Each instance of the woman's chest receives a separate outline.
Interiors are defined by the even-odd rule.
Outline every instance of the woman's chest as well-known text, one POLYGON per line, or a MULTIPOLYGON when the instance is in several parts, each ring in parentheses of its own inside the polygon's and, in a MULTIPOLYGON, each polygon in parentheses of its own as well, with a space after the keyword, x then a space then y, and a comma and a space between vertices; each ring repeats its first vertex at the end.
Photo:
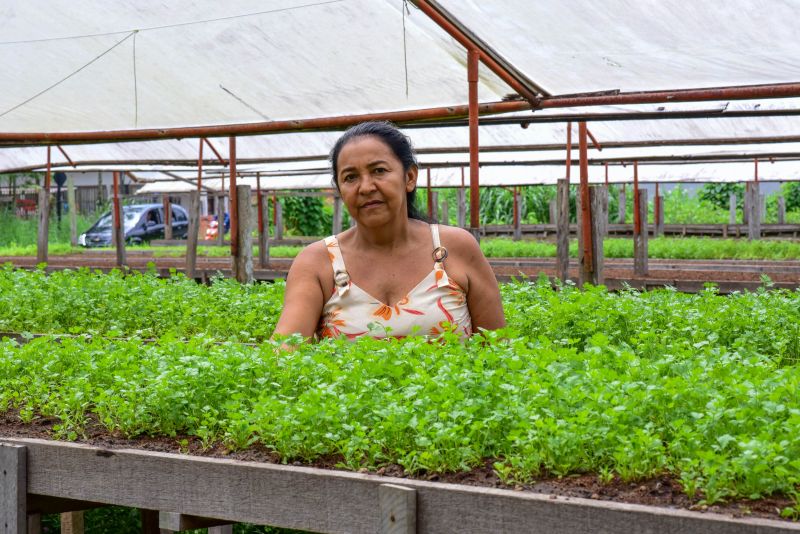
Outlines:
POLYGON ((366 257, 357 262, 348 261, 347 269, 351 282, 374 298, 387 305, 393 305, 402 300, 428 276, 433 269, 433 261, 422 257, 388 260, 366 257))

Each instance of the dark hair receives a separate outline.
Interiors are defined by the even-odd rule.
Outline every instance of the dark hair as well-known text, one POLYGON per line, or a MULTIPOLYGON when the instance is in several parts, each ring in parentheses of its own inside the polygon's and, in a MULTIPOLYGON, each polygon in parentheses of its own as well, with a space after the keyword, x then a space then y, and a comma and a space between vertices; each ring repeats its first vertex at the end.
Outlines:
MULTIPOLYGON (((403 165, 403 171, 407 172, 411 167, 418 167, 415 153, 410 139, 393 124, 387 121, 368 121, 353 126, 347 129, 334 145, 330 154, 330 160, 333 176, 333 184, 339 191, 339 186, 337 178, 338 172, 338 157, 343 147, 349 142, 357 138, 371 136, 377 138, 388 146, 403 165)), ((416 185, 415 188, 406 194, 408 218, 429 222, 419 211, 416 205, 416 185)))

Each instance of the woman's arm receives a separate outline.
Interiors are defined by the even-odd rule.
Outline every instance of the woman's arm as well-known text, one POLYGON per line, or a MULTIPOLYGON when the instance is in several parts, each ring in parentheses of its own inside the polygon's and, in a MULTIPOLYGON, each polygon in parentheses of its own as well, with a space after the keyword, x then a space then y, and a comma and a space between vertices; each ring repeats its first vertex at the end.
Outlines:
POLYGON ((299 333, 307 340, 313 336, 318 325, 324 304, 324 294, 320 279, 320 266, 327 262, 327 251, 322 243, 318 242, 307 247, 294 259, 287 277, 284 301, 284 307, 275 329, 273 335, 287 335, 299 333))
POLYGON ((466 279, 467 304, 471 317, 474 332, 480 328, 490 330, 501 328, 505 326, 505 320, 499 288, 494 272, 484 255, 476 239, 466 230, 450 227, 444 227, 443 240, 449 251, 447 262, 456 263, 456 272, 463 273, 462 277, 466 279))

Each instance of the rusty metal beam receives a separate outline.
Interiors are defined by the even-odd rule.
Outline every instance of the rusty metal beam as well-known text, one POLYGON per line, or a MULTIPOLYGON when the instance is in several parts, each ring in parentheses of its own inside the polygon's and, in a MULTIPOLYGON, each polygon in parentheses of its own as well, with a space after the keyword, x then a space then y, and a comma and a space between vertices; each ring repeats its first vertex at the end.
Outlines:
POLYGON ((479 214, 479 137, 478 118, 479 114, 478 105, 478 81, 479 51, 471 48, 468 52, 468 81, 469 115, 470 175, 470 229, 476 237, 480 227, 479 214))
POLYGON ((59 150, 62 154, 73 167, 78 167, 66 152, 60 145, 56 145, 59 150))
POLYGON ((506 62, 484 42, 474 35, 451 14, 433 0, 411 0, 414 4, 467 50, 475 50, 479 55, 480 61, 533 106, 543 97, 551 94, 527 78, 506 62))

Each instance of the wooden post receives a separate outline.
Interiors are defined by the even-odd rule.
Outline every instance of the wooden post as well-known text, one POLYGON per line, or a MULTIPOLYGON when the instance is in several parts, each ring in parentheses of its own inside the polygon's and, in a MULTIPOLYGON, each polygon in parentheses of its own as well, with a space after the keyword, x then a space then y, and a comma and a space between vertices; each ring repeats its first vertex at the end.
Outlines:
POLYGON ((520 197, 520 193, 515 186, 513 193, 514 197, 513 204, 514 202, 513 219, 513 240, 518 242, 521 238, 521 220, 520 197))
POLYGON ((51 180, 51 147, 47 146, 47 165, 44 183, 39 192, 38 207, 39 212, 38 223, 37 256, 37 263, 43 263, 48 261, 49 216, 49 195, 51 180))
POLYGON ((626 187, 624 183, 622 188, 619 192, 618 199, 618 207, 617 220, 618 224, 624 224, 626 216, 626 187))
POLYGON ((42 523, 41 525, 42 515, 39 513, 32 514, 27 514, 27 534, 42 534, 42 523))
POLYGON ((0 443, 0 534, 27 534, 27 487, 26 448, 22 446, 0 443))
POLYGON ((557 205, 557 199, 551 199, 549 203, 549 222, 552 226, 557 224, 557 216, 558 212, 557 205))
MULTIPOLYGON (((237 185, 235 190, 237 199, 236 204, 236 214, 238 217, 238 223, 235 227, 238 234, 236 241, 239 245, 233 250, 237 253, 233 256, 233 271, 234 277, 242 284, 252 283, 254 279, 253 272, 252 241, 253 219, 251 205, 251 187, 248 185, 237 185)), ((234 224, 230 226, 234 230, 234 224)))
POLYGON ((416 490, 412 488, 389 484, 381 484, 378 489, 378 495, 380 514, 380 534, 416 534, 416 490))
MULTIPOLYGON (((243 257, 240 253, 239 224, 238 202, 239 194, 237 187, 237 176, 236 136, 229 136, 229 167, 230 171, 229 188, 229 195, 230 197, 229 208, 231 254, 235 266, 236 262, 236 258, 243 257)), ((247 254, 250 258, 250 270, 252 273, 252 249, 247 254)), ((247 201, 249 207, 250 201, 248 195, 247 201)))
POLYGON ((594 275, 591 270, 594 263, 592 255, 592 216, 588 180, 588 139, 586 122, 581 121, 579 125, 579 138, 580 184, 579 189, 580 207, 578 211, 579 243, 579 258, 584 258, 579 263, 579 284, 592 279, 594 275))
POLYGON ((588 268, 584 267, 584 248, 579 245, 579 255, 580 275, 579 284, 590 283, 594 285, 604 284, 604 265, 603 240, 607 227, 607 188, 600 186, 594 186, 589 188, 591 219, 591 238, 590 242, 592 247, 591 260, 592 264, 588 268))
POLYGON ((76 512, 65 512, 60 514, 61 534, 84 534, 84 511, 78 511, 76 512))
POLYGON ((164 194, 162 197, 162 203, 164 215, 164 240, 170 240, 173 238, 172 225, 171 202, 170 198, 168 194, 164 194))
POLYGON ((438 191, 429 191, 429 197, 430 203, 429 210, 430 216, 434 221, 438 222, 439 220, 438 191))
POLYGON ((67 202, 68 204, 70 232, 70 242, 73 247, 77 246, 77 207, 75 193, 74 180, 71 174, 67 178, 67 202))
POLYGON ((767 219, 766 195, 762 194, 758 196, 759 200, 759 221, 762 223, 766 223, 767 219))
POLYGON ((749 183, 747 191, 748 202, 747 203, 747 214, 748 220, 747 224, 748 228, 748 240, 760 239, 761 235, 760 202, 759 183, 754 181, 749 183))
POLYGON ((114 170, 113 175, 113 237, 116 253, 117 267, 123 267, 126 263, 125 238, 124 232, 125 232, 122 221, 122 209, 120 205, 119 192, 119 172, 114 170))
POLYGON ((283 225, 282 204, 277 198, 273 197, 275 200, 275 239, 279 241, 283 239, 283 225))
POLYGON ((568 281, 569 273, 569 182, 565 179, 559 179, 557 182, 557 204, 558 208, 557 231, 557 249, 556 272, 558 277, 564 282, 568 281))
POLYGON ((449 226, 449 207, 447 199, 443 199, 441 206, 441 223, 449 226))
POLYGON ((654 199, 654 237, 659 237, 664 235, 664 210, 663 195, 657 195, 654 199))
POLYGON ((634 225, 634 274, 645 276, 648 274, 648 248, 647 215, 648 210, 647 193, 647 189, 640 189, 638 192, 638 201, 637 203, 639 211, 637 219, 639 223, 634 225))
POLYGON ((737 197, 735 193, 730 193, 729 198, 729 225, 735 225, 736 223, 737 201, 737 197))
POLYGON ((785 198, 780 194, 777 199, 777 224, 785 224, 786 217, 785 198))
POLYGON ((217 227, 218 231, 217 236, 217 246, 224 246, 224 237, 225 233, 224 224, 224 194, 218 194, 215 198, 215 210, 217 218, 217 227))
MULTIPOLYGON (((463 186, 457 190, 457 223, 458 227, 462 228, 466 228, 466 192, 463 186)), ((463 167, 462 170, 463 173, 463 167)))
POLYGON ((336 235, 341 233, 342 229, 343 215, 342 208, 343 210, 342 199, 338 193, 334 195, 333 204, 333 213, 332 230, 332 234, 336 235))
POLYGON ((269 266, 269 260, 270 256, 269 251, 269 212, 268 205, 269 199, 266 195, 262 195, 260 199, 260 209, 262 213, 261 227, 259 230, 259 264, 262 269, 267 269, 269 266))
POLYGON ((196 260, 199 235, 200 209, 200 193, 197 191, 192 191, 189 195, 189 206, 188 213, 189 217, 187 234, 186 257, 186 276, 191 279, 195 279, 196 260))
POLYGON ((749 214, 750 210, 749 205, 751 200, 750 191, 750 186, 751 182, 745 182, 745 192, 743 200, 743 224, 747 225, 748 223, 749 214))

